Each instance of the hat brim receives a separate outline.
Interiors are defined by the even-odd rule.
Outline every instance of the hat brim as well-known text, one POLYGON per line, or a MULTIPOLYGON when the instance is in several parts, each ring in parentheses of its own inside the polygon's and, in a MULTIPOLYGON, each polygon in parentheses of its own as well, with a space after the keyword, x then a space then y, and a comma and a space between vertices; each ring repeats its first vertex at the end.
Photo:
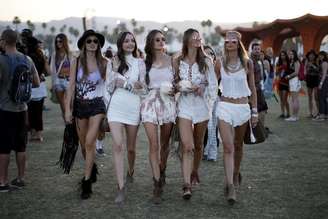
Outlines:
POLYGON ((84 34, 83 34, 81 38, 79 39, 77 44, 79 49, 81 50, 86 39, 90 36, 94 36, 99 40, 99 44, 101 48, 103 47, 105 43, 105 39, 103 35, 99 33, 93 32, 88 32, 84 34))

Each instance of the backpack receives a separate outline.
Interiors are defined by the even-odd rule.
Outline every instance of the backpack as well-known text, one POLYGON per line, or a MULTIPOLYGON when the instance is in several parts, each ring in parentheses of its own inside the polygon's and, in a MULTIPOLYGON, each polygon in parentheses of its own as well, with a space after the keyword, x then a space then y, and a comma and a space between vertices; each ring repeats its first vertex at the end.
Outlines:
POLYGON ((10 57, 8 55, 9 66, 11 70, 11 76, 12 80, 9 89, 8 93, 12 101, 16 103, 24 103, 28 102, 31 98, 32 87, 32 83, 33 79, 32 74, 30 70, 30 64, 26 56, 20 57, 18 56, 14 57, 10 57))

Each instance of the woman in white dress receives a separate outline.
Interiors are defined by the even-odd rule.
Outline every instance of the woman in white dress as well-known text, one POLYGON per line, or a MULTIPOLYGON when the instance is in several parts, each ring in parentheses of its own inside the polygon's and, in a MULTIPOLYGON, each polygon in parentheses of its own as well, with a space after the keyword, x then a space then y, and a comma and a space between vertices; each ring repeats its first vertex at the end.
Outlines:
POLYGON ((141 118, 144 125, 149 142, 149 157, 152 170, 154 185, 153 196, 154 194, 154 201, 157 205, 161 200, 162 187, 165 183, 165 171, 169 150, 169 141, 173 125, 175 123, 176 115, 176 106, 174 96, 174 88, 173 84, 174 76, 171 57, 165 54, 164 50, 165 42, 165 38, 162 32, 158 30, 152 30, 147 36, 145 48, 146 57, 145 61, 146 67, 146 76, 145 80, 149 91, 147 95, 143 100, 141 106, 141 118), (160 129, 160 133, 158 137, 158 127, 160 129), (160 149, 160 160, 159 157, 159 147, 160 149))
POLYGON ((200 35, 198 31, 194 29, 189 29, 184 32, 182 54, 174 60, 174 67, 179 81, 177 86, 180 93, 178 100, 178 122, 179 130, 182 146, 182 169, 184 182, 183 189, 183 198, 187 200, 191 198, 191 184, 196 185, 200 182, 198 174, 198 171, 202 157, 203 141, 207 126, 208 121, 211 117, 213 104, 217 96, 217 81, 213 65, 211 60, 204 52, 202 48, 200 35))
POLYGON ((107 74, 107 79, 106 83, 107 89, 111 96, 110 104, 107 114, 109 124, 113 140, 113 152, 115 169, 118 182, 118 193, 115 202, 117 203, 121 203, 125 200, 124 178, 123 174, 124 170, 124 158, 123 147, 124 143, 123 138, 123 131, 125 130, 127 139, 126 140, 128 155, 128 166, 127 181, 132 183, 133 179, 134 167, 136 152, 136 140, 138 128, 140 121, 140 107, 141 101, 140 96, 144 91, 145 86, 144 82, 145 74, 145 65, 142 59, 137 58, 137 45, 134 35, 130 32, 122 32, 117 41, 117 56, 114 57, 112 65, 112 69, 108 69, 107 74))

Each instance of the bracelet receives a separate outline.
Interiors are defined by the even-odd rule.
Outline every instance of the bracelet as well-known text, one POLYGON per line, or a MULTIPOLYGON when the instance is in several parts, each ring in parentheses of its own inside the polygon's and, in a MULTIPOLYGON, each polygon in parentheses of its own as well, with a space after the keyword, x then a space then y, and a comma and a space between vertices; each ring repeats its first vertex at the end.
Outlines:
POLYGON ((251 117, 258 117, 258 114, 251 114, 251 117))
POLYGON ((126 80, 123 85, 123 88, 126 89, 128 82, 126 80))
POLYGON ((251 112, 257 114, 258 112, 258 111, 257 107, 253 107, 251 110, 251 112))

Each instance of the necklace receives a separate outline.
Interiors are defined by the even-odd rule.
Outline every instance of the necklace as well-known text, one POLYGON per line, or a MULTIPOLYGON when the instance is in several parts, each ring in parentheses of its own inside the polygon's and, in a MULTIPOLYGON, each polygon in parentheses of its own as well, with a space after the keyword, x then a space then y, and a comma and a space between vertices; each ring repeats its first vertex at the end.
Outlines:
POLYGON ((241 63, 239 59, 238 59, 236 63, 232 64, 230 62, 227 66, 227 69, 231 72, 235 72, 239 70, 241 66, 241 63))

